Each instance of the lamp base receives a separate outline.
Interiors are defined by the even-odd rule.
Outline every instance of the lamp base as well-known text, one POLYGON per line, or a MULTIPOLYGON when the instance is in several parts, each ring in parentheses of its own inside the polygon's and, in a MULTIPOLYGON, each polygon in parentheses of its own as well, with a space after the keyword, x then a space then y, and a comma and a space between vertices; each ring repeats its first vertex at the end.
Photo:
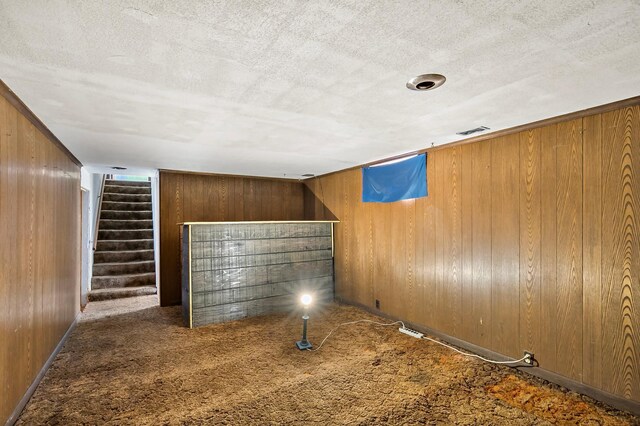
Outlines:
POLYGON ((296 345, 299 350, 305 350, 310 349, 312 348, 312 344, 308 341, 302 341, 302 340, 296 342, 296 345))

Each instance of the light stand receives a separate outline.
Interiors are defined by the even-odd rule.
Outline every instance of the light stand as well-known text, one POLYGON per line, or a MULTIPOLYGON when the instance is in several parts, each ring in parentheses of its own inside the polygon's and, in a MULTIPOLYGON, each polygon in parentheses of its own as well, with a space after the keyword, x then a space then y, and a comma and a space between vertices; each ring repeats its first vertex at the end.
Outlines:
POLYGON ((307 339, 307 323, 309 318, 308 313, 308 307, 312 301, 311 296, 307 295, 302 295, 301 301, 304 307, 304 311, 302 319, 303 319, 303 330, 302 339, 296 342, 296 345, 299 350, 304 350, 311 349, 312 345, 307 339))

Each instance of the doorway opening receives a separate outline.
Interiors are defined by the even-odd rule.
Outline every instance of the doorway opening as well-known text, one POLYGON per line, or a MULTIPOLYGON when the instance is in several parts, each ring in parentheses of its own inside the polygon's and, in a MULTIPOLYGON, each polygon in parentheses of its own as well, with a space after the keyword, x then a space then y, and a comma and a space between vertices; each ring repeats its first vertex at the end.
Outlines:
POLYGON ((96 203, 96 218, 94 231, 92 272, 90 284, 89 301, 97 301, 147 295, 157 294, 156 235, 154 197, 156 179, 146 176, 103 174, 99 197, 96 203))

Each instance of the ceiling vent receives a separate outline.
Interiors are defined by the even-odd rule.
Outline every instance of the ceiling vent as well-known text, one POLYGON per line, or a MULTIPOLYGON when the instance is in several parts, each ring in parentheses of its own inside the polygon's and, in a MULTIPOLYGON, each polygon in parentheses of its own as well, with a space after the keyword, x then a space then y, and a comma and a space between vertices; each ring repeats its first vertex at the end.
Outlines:
POLYGON ((445 76, 438 74, 423 74, 411 79, 406 83, 406 87, 411 90, 420 91, 425 91, 432 90, 442 85, 446 80, 445 76))
POLYGON ((116 170, 125 170, 128 168, 124 167, 118 166, 115 166, 111 167, 111 169, 116 170))
POLYGON ((310 177, 314 177, 316 175, 308 173, 307 174, 303 174, 302 177, 306 177, 306 178, 310 177))
POLYGON ((470 135, 474 133, 482 132, 487 130, 491 130, 489 128, 484 126, 481 126, 476 128, 460 132, 457 132, 456 134, 464 136, 466 136, 470 135))

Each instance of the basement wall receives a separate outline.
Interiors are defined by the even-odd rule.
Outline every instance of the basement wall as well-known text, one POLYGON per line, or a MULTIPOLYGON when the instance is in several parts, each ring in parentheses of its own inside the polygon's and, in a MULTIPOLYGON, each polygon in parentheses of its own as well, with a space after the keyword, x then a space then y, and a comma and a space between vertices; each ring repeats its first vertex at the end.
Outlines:
POLYGON ((169 171, 160 171, 160 306, 181 304, 180 222, 216 221, 255 221, 304 220, 304 185, 297 180, 273 179, 207 174, 185 173, 169 171))
POLYGON ((389 204, 361 203, 361 169, 350 170, 304 181, 318 202, 306 208, 316 219, 326 215, 322 203, 340 222, 335 225, 336 296, 372 308, 379 299, 380 311, 513 358, 520 358, 525 350, 534 352, 541 368, 630 401, 640 402, 640 169, 640 107, 635 105, 467 144, 428 150, 428 197, 389 204))
POLYGON ((25 395, 74 322, 80 308, 81 234, 80 207, 80 164, 16 97, 0 80, 0 424, 4 424, 24 400, 25 395))

